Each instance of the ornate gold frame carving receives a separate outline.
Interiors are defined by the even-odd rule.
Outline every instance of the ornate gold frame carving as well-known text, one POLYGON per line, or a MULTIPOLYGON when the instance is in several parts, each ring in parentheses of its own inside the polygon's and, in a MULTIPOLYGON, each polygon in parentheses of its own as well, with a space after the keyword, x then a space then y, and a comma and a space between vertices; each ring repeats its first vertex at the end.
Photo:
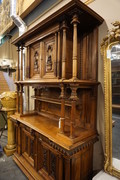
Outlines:
POLYGON ((94 1, 96 0, 86 0, 84 3, 87 5, 93 2, 94 1))
POLYGON ((112 95, 111 78, 111 62, 110 58, 107 58, 107 51, 110 50, 113 45, 120 43, 120 22, 117 21, 113 23, 114 28, 113 29, 109 31, 108 35, 104 38, 102 43, 101 44, 101 54, 103 55, 104 65, 104 95, 105 111, 104 115, 105 121, 105 159, 104 168, 105 172, 109 173, 110 174, 119 178, 120 178, 120 170, 117 169, 113 167, 112 162, 112 95))

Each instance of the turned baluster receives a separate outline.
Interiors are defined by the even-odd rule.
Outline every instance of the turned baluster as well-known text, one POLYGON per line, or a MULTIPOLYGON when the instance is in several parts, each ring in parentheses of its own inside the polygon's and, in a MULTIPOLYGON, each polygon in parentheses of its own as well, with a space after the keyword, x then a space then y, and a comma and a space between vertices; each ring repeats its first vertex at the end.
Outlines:
POLYGON ((20 88, 20 115, 23 115, 23 85, 21 85, 20 88))
POLYGON ((76 114, 76 102, 78 99, 77 94, 76 90, 77 92, 77 88, 75 85, 75 87, 71 85, 71 89, 72 91, 70 99, 71 101, 71 115, 70 130, 70 138, 74 138, 75 136, 75 128, 74 130, 75 125, 75 121, 76 117, 75 118, 76 114))
POLYGON ((65 92, 64 85, 61 85, 61 96, 60 94, 61 102, 61 118, 59 119, 59 123, 60 133, 64 133, 65 121, 65 92))
POLYGON ((20 104, 19 99, 19 92, 20 88, 18 84, 17 85, 17 91, 16 104, 16 112, 19 113, 19 102, 20 104))
POLYGON ((72 77, 73 79, 77 79, 77 24, 79 23, 78 18, 79 17, 75 14, 73 17, 73 19, 71 23, 73 24, 73 62, 72 77))

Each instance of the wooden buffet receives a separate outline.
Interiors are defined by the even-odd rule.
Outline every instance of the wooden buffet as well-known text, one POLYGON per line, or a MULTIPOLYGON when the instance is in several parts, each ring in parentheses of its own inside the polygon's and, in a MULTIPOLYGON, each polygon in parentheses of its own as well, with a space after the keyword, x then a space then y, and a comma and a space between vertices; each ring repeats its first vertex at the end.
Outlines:
POLYGON ((14 156, 14 160, 23 171, 29 179, 35 179, 80 180, 91 180, 92 174, 93 146, 97 139, 96 121, 97 103, 97 88, 99 84, 97 80, 98 48, 98 26, 104 21, 101 17, 81 2, 77 0, 70 0, 67 4, 63 5, 59 9, 19 37, 12 43, 18 47, 18 62, 17 79, 16 83, 17 89, 17 112, 11 118, 15 125, 16 141, 17 150, 14 156), (30 104, 30 98, 34 98, 34 111, 30 112, 28 107, 27 112, 24 104, 25 88, 26 86, 29 92, 30 87, 34 87, 34 95, 27 98, 27 104, 30 104), (24 58, 23 48, 27 49, 27 57, 25 60, 24 58))

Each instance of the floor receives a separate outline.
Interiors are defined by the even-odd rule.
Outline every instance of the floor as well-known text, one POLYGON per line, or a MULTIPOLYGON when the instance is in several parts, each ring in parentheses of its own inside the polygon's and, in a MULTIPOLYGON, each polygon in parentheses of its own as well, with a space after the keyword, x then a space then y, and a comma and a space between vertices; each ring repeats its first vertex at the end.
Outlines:
POLYGON ((103 171, 101 171, 95 176, 94 176, 92 180, 119 180, 119 179, 110 175, 106 173, 102 170, 103 171))
MULTIPOLYGON (((26 177, 15 163, 12 158, 12 156, 8 157, 6 156, 2 150, 5 145, 7 144, 7 131, 6 129, 3 133, 2 137, 0 139, 0 145, 2 148, 0 148, 0 180, 9 180, 7 179, 12 180, 27 180, 27 177, 26 177)), ((1 130, 0 132, 1 134, 1 130)))

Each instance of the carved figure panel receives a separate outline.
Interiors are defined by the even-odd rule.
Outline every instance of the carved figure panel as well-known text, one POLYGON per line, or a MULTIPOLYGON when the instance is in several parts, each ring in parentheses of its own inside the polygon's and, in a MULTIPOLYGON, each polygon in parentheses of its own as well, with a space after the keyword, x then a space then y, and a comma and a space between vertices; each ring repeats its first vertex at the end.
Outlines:
POLYGON ((52 53, 53 49, 52 45, 48 45, 47 50, 47 55, 46 59, 47 57, 46 64, 46 71, 51 71, 52 69, 52 53))
POLYGON ((38 73, 39 71, 39 61, 38 63, 39 59, 39 55, 37 51, 36 51, 34 55, 34 73, 38 73))
POLYGON ((30 73, 31 78, 40 73, 40 57, 39 59, 40 55, 40 45, 41 44, 37 43, 36 44, 31 46, 30 55, 31 53, 31 58, 30 62, 31 66, 30 73))
POLYGON ((54 58, 55 50, 54 45, 54 41, 50 42, 46 42, 45 51, 46 51, 45 55, 46 53, 46 72, 53 72, 54 70, 54 62, 55 56, 54 58))

